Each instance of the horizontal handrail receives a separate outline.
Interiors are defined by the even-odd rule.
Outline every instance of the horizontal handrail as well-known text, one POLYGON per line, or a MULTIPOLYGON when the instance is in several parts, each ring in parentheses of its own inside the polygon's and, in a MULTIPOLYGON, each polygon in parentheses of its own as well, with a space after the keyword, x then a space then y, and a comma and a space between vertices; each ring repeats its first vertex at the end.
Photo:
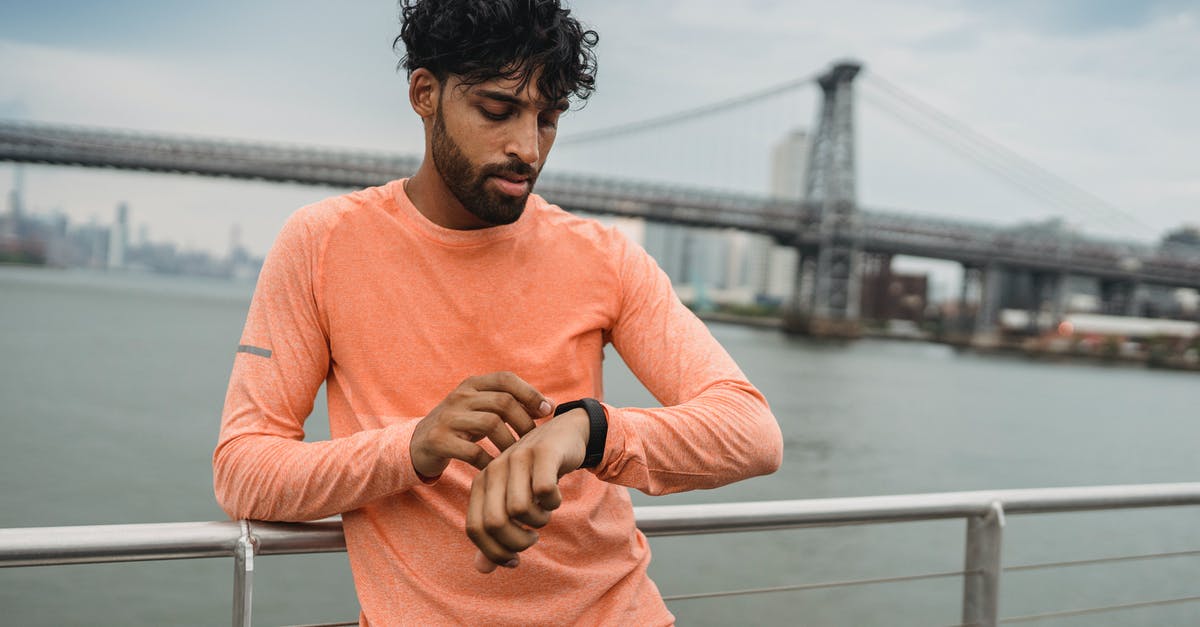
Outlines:
POLYGON ((179 522, 175 523, 101 525, 0 529, 0 567, 71 564, 220 557, 230 557, 241 534, 238 522, 179 522))
MULTIPOLYGON (((1006 515, 1189 505, 1200 505, 1200 483, 1158 484, 1004 490, 821 499, 634 507, 638 527, 648 536, 663 536, 974 517, 986 516, 998 502, 1006 515)), ((184 522, 170 523, 21 528, 0 529, 0 567, 8 567, 219 557, 232 556, 243 531, 238 522, 184 522)), ((257 542, 257 555, 337 552, 346 550, 340 518, 304 523, 251 522, 249 529, 257 542)))
POLYGON ((1189 505, 1200 505, 1200 482, 1088 487, 1047 488, 919 494, 886 496, 751 502, 674 506, 652 506, 635 508, 639 528, 648 536, 759 530, 813 526, 825 526, 986 516, 996 502, 1001 504, 1006 515, 1189 505))

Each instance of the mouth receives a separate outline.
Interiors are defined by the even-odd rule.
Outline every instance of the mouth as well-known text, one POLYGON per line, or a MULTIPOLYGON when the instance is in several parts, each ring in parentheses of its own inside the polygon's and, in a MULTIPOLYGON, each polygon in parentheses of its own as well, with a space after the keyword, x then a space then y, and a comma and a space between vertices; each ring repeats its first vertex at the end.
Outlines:
POLYGON ((531 188, 531 177, 512 174, 505 174, 503 175, 493 175, 489 177, 503 193, 510 196, 519 197, 528 194, 531 188))

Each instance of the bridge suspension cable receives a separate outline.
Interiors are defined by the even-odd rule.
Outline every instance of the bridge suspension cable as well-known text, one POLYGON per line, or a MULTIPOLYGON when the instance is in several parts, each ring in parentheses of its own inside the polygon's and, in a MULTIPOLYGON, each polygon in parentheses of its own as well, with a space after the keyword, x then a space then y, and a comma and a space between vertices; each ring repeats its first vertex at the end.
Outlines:
POLYGON ((675 125, 757 103, 763 100, 785 94, 814 82, 821 73, 817 72, 803 77, 790 80, 758 90, 712 103, 628 123, 573 134, 557 139, 556 146, 575 145, 606 140, 675 125))
POLYGON ((1000 143, 974 130, 964 123, 874 73, 863 84, 874 90, 861 92, 867 101, 924 135, 963 155, 1040 200, 1069 211, 1082 213, 1087 219, 1098 219, 1109 225, 1124 228, 1133 226, 1152 236, 1157 235, 1153 229, 1136 217, 1041 166, 1000 143))
POLYGON ((971 160, 1035 198, 1057 206, 1062 204, 1058 198, 1049 198, 1055 196, 1055 190, 1047 188, 1043 182, 1025 176, 1009 162, 1003 160, 997 161, 993 156, 975 144, 952 135, 947 135, 945 130, 926 119, 918 116, 910 111, 897 107, 869 92, 863 92, 863 99, 925 136, 938 142, 943 146, 971 160))

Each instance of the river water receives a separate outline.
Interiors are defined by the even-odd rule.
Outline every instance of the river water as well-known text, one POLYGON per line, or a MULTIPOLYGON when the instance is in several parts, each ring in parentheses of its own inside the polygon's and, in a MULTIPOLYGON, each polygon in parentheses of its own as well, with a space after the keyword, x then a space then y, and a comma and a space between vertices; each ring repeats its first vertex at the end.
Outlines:
MULTIPOLYGON (((777 474, 720 489, 656 498, 634 493, 635 505, 879 495, 961 490, 1193 481, 1200 475, 1199 377, 1194 374, 1079 364, 1052 364, 958 352, 936 345, 875 341, 838 345, 795 340, 772 331, 714 324, 713 332, 766 395, 783 427, 786 445, 784 466, 777 474)), ((0 528, 224 519, 212 498, 210 464, 226 383, 252 286, 224 281, 0 267, 0 528)), ((653 539, 651 573, 665 595, 960 570, 964 532, 962 521, 933 522, 653 539)), ((201 560, 0 570, 0 623, 17 625, 220 625, 230 621, 232 559, 201 560)), ((951 625, 960 621, 961 582, 954 579, 671 602, 681 625, 951 625)), ((1010 517, 1003 544, 1005 565, 1200 549, 1200 507, 1156 510, 1010 517)), ((1002 584, 1002 617, 1200 594, 1200 558, 1192 557, 1006 574, 1002 584)), ((350 621, 358 612, 345 555, 265 557, 256 561, 255 623, 269 625, 350 621)), ((1052 625, 1200 625, 1200 602, 1037 622, 1052 625)), ((606 362, 608 400, 621 406, 655 403, 611 352, 606 362)), ((322 398, 310 423, 310 440, 328 437, 322 398)))

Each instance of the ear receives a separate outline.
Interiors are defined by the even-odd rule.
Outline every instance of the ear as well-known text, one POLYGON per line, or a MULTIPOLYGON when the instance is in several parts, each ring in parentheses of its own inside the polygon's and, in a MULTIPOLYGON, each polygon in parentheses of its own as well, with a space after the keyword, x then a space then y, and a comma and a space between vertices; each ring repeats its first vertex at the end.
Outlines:
POLYGON ((424 68, 418 68, 411 73, 409 84, 409 91, 410 103, 414 111, 423 119, 430 119, 436 112, 441 91, 440 81, 428 70, 424 68))

